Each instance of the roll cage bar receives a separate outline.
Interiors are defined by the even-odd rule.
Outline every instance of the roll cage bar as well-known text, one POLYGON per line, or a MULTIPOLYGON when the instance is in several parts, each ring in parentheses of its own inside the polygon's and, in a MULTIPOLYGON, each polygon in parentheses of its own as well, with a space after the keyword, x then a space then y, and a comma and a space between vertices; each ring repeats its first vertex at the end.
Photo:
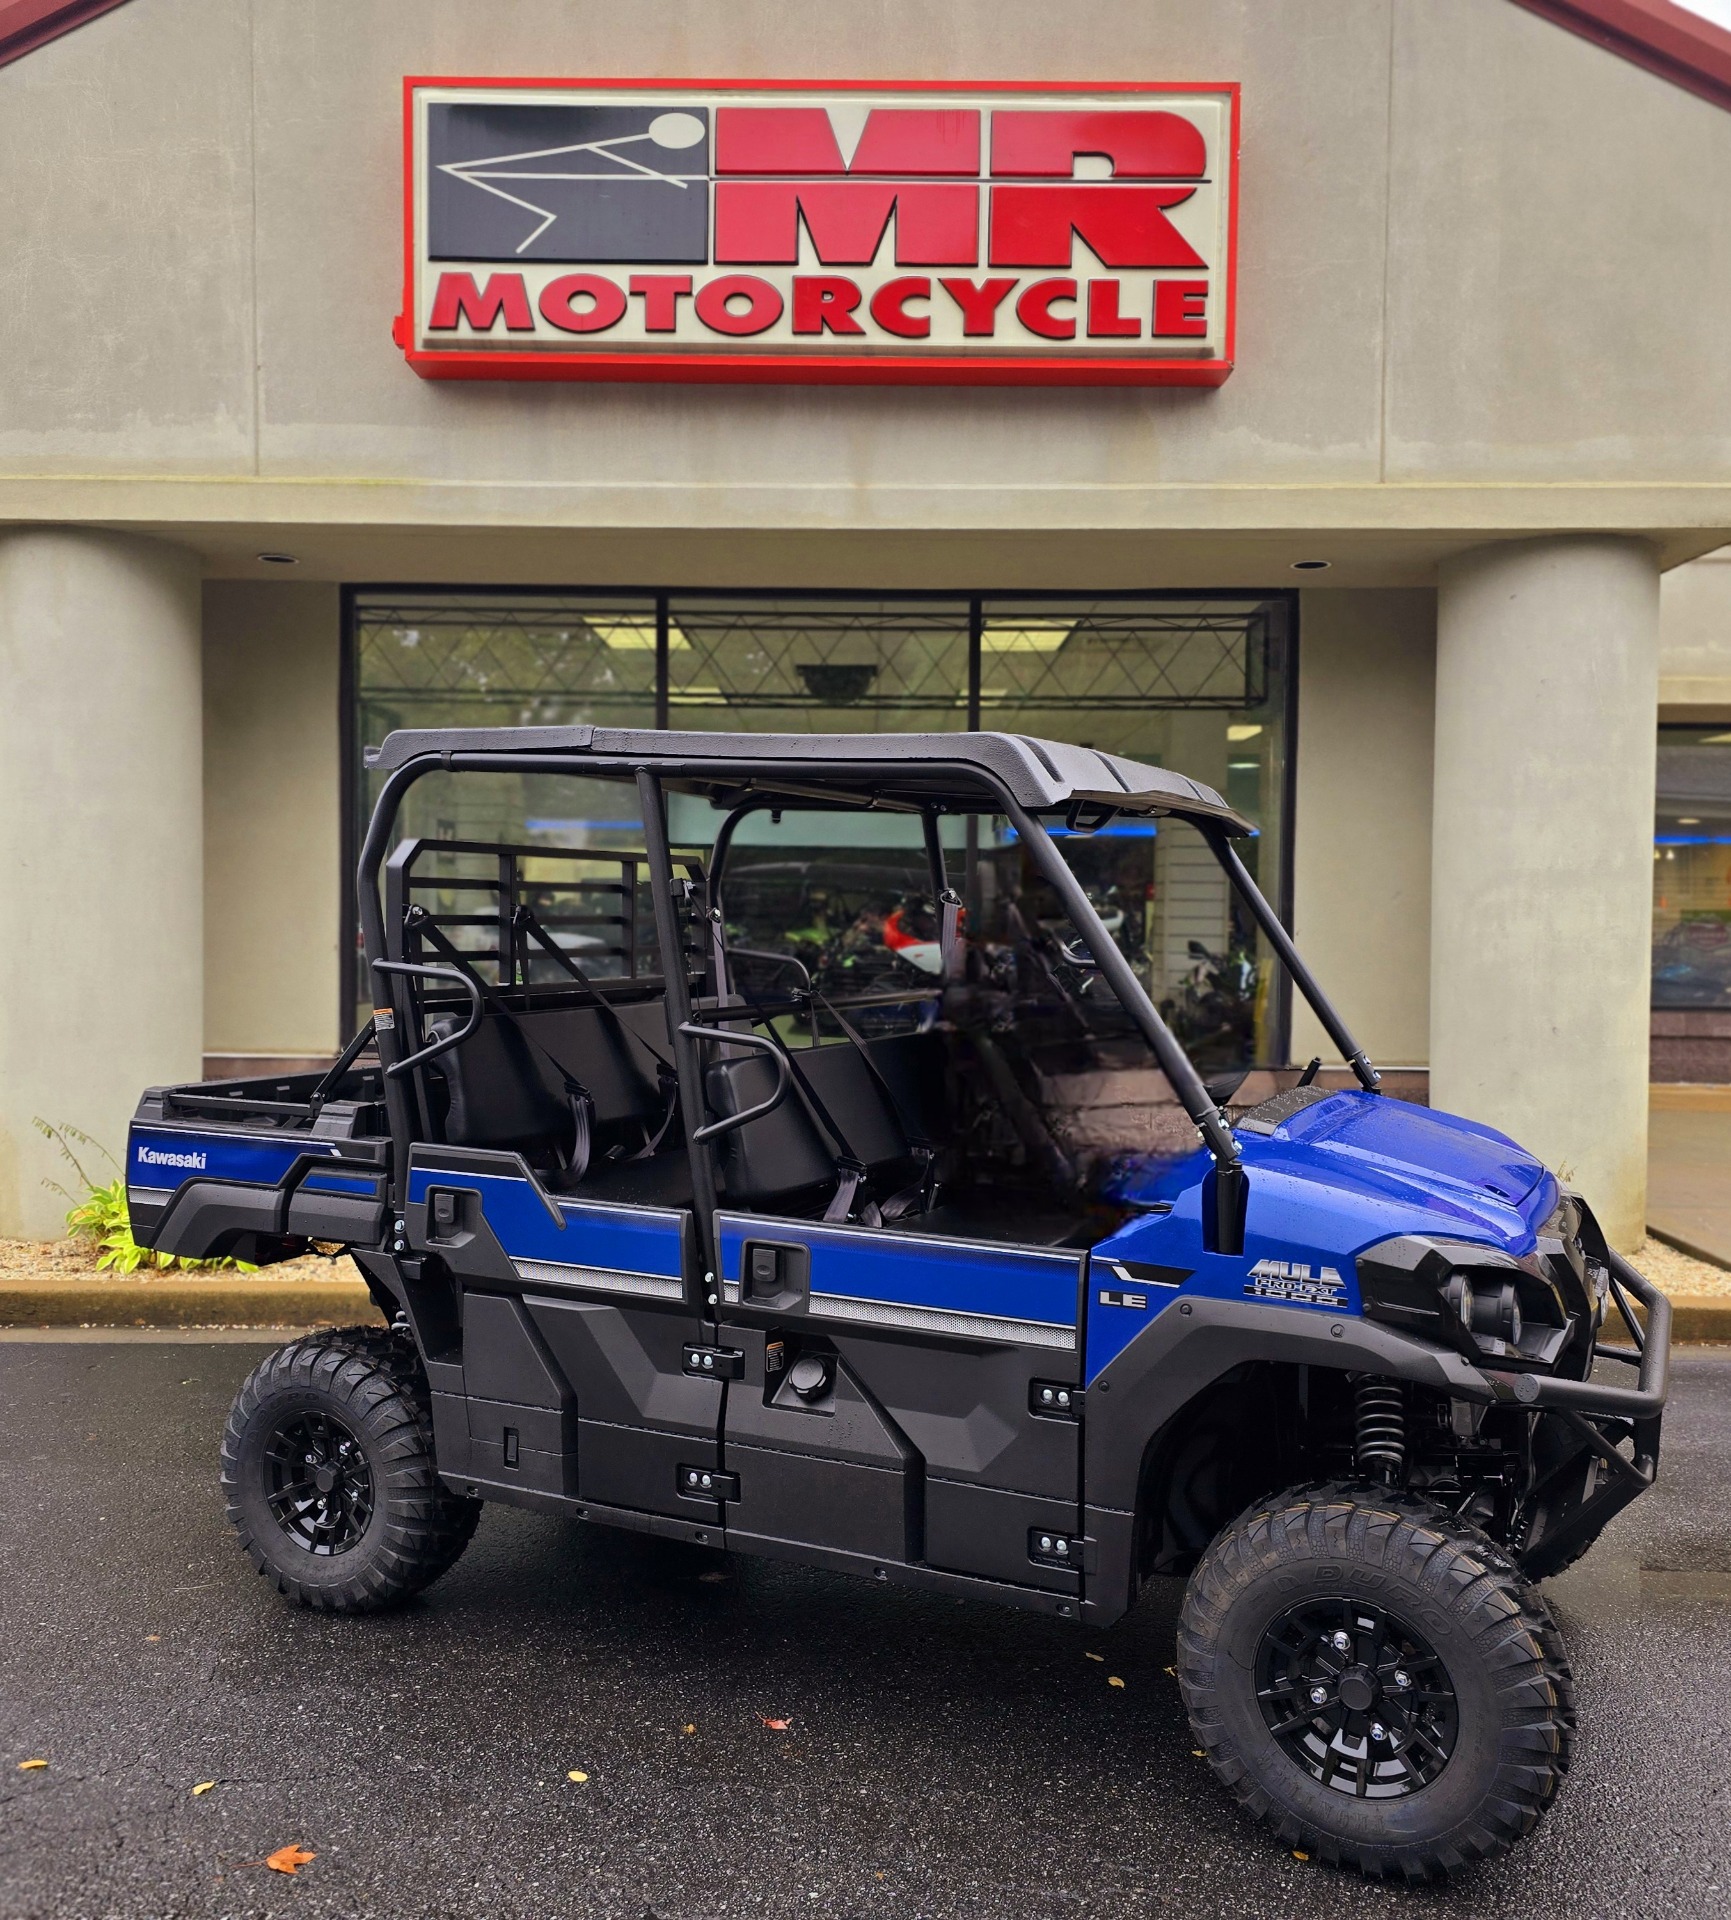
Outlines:
MULTIPOLYGON (((412 1031, 412 1004, 403 969, 390 961, 379 872, 404 794, 421 778, 436 771, 553 774, 634 780, 641 804, 656 926, 701 1231, 707 1241, 715 1194, 708 1156, 696 1136, 704 1126, 698 1044, 705 1030, 694 1022, 673 884, 664 797, 670 783, 698 782, 735 802, 718 835, 713 865, 723 864, 736 822, 750 811, 813 802, 845 809, 851 802, 832 785, 817 785, 811 760, 754 760, 746 770, 737 759, 609 753, 440 748, 403 758, 387 775, 361 848, 357 881, 359 919, 373 986, 374 1026, 396 1159, 395 1184, 404 1180, 413 1123, 403 1069, 412 1063, 404 1043, 412 1031)), ((1247 1181, 1236 1139, 1225 1114, 1154 1004, 1041 820, 1017 798, 997 768, 978 762, 921 755, 921 779, 941 778, 987 798, 1010 820, 1042 877, 1051 885, 1101 973, 1146 1042, 1214 1161, 1204 1221, 1214 1251, 1241 1252, 1247 1181)), ((1231 844, 1231 832, 1214 809, 1169 804, 1135 809, 1184 817, 1197 828, 1362 1088, 1377 1093, 1381 1078, 1301 958, 1286 930, 1231 844)), ((943 868, 933 816, 946 802, 872 792, 889 770, 885 761, 827 762, 822 773, 868 782, 858 808, 922 814, 935 879, 943 868)), ((1106 824, 1120 809, 1091 797, 1070 802, 1065 824, 1084 834, 1106 824)))

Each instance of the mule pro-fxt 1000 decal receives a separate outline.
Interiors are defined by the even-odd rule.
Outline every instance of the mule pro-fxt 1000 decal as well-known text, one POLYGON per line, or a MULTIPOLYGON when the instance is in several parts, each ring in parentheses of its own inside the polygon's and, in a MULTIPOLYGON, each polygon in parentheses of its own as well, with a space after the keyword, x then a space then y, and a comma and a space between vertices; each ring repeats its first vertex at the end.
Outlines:
POLYGON ((410 79, 406 84, 405 294, 396 334, 414 371, 428 377, 1221 383, 1232 368, 1238 94, 1235 85, 1000 86, 410 79))

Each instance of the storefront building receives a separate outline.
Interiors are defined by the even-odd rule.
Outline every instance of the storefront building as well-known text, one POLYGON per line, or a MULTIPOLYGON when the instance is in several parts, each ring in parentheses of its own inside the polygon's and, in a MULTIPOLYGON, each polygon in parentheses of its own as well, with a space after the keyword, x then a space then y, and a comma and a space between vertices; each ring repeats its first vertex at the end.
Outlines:
MULTIPOLYGON (((1257 824, 1256 873, 1395 1090, 1505 1127, 1584 1187, 1622 1245, 1641 1237, 1648 1076, 1731 1076, 1731 563, 1707 557, 1730 541, 1731 38, 1656 0, 1310 0, 874 7, 523 0, 504 10, 445 0, 119 0, 0 13, 0 228, 8 270, 0 450, 0 1233, 52 1233, 63 1209, 40 1117, 114 1145, 143 1085, 329 1058, 355 1029, 353 855, 370 788, 361 750, 393 726, 543 722, 736 730, 1003 729, 1103 746, 1204 779, 1257 824)), ((1090 882, 1167 1007, 1264 1065, 1327 1054, 1174 837, 1102 844, 1090 882)), ((411 829, 434 840, 623 845, 633 828, 520 780, 457 813, 429 780, 411 829)), ((805 850, 789 861, 785 913, 814 914, 805 850)))

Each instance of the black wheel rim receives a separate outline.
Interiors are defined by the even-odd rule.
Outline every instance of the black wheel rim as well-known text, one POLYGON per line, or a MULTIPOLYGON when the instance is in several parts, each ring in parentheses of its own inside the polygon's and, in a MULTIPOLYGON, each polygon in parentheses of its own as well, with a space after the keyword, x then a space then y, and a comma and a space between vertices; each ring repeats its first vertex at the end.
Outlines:
POLYGON ((308 1552, 322 1556, 340 1555, 354 1547, 365 1536, 373 1511, 372 1474, 358 1438, 343 1422, 328 1414, 308 1409, 285 1418, 273 1431, 264 1453, 267 1504, 285 1534, 308 1552))
POLYGON ((1290 1759, 1325 1788, 1362 1799, 1384 1800, 1408 1796, 1432 1784, 1448 1764, 1458 1733, 1458 1702, 1445 1666, 1432 1647, 1406 1623, 1383 1608, 1342 1596, 1304 1602, 1281 1613, 1264 1632, 1256 1663, 1257 1698, 1269 1730, 1290 1759))

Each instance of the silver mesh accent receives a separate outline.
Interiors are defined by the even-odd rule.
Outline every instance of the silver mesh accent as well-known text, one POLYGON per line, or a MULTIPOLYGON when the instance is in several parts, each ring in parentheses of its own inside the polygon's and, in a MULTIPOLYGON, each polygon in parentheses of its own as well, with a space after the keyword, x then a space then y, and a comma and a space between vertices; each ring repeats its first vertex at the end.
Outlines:
POLYGON ((539 1284, 580 1287, 588 1290, 657 1298, 682 1299, 684 1294, 684 1282, 681 1278, 630 1271, 515 1259, 512 1263, 521 1279, 539 1284))
POLYGON ((1043 1323, 865 1300, 813 1292, 808 1309, 811 1314, 877 1325, 1064 1350, 1076 1349, 1075 1329, 1043 1323))

